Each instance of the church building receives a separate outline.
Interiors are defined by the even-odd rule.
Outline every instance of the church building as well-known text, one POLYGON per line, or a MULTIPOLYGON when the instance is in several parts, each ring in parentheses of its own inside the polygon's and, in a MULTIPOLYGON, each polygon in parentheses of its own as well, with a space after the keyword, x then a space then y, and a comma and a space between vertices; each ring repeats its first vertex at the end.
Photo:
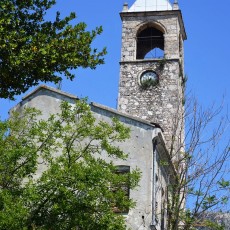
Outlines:
MULTIPOLYGON (((167 201, 170 195, 166 188, 174 181, 176 173, 174 165, 179 158, 184 145, 184 121, 183 117, 184 107, 184 54, 183 43, 186 38, 182 15, 176 0, 172 3, 168 0, 136 0, 130 7, 125 3, 120 14, 122 22, 122 39, 118 104, 118 108, 114 109, 95 103, 90 104, 94 116, 99 120, 110 121, 112 117, 116 117, 123 123, 131 129, 131 138, 126 142, 118 145, 129 154, 127 161, 114 159, 114 164, 123 172, 138 168, 142 173, 139 185, 135 190, 130 190, 129 195, 136 203, 136 207, 122 214, 126 217, 127 229, 136 230, 146 230, 150 229, 161 230, 167 230, 167 201), (160 163, 165 161, 167 164, 160 163)), ((74 104, 77 96, 46 86, 42 85, 26 95, 18 105, 13 108, 34 107, 42 111, 43 118, 47 118, 49 114, 58 113, 61 101, 67 101, 74 104)))

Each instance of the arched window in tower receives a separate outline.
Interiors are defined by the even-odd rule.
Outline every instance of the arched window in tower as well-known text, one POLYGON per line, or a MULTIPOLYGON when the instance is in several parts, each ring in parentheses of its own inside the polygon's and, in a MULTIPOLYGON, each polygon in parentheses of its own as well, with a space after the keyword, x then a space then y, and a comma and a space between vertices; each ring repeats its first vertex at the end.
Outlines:
POLYGON ((146 59, 163 58, 164 56, 164 33, 157 29, 152 26, 149 25, 137 33, 137 44, 136 59, 146 59))

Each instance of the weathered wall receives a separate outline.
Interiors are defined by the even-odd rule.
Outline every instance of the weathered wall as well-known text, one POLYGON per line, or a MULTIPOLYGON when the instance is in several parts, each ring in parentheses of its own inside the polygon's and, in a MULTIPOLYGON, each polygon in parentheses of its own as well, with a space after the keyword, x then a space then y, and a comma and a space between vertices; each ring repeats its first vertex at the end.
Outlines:
MULTIPOLYGON (((113 163, 116 165, 129 165, 131 169, 139 168, 141 172, 141 179, 138 188, 130 191, 130 196, 136 203, 136 207, 130 210, 126 217, 127 229, 136 230, 149 230, 152 222, 153 200, 152 194, 153 186, 153 156, 154 146, 153 142, 161 131, 160 129, 150 125, 144 120, 132 118, 131 116, 127 116, 107 107, 99 106, 93 104, 91 108, 97 120, 103 120, 110 123, 112 117, 116 117, 125 125, 129 127, 131 131, 131 135, 130 139, 123 143, 118 144, 129 155, 126 161, 113 159, 113 163)), ((158 148, 156 162, 156 177, 158 178, 155 185, 156 187, 156 211, 155 216, 157 221, 156 226, 157 230, 161 230, 161 217, 163 210, 166 210, 166 204, 164 201, 166 202, 166 198, 164 193, 166 193, 166 184, 170 179, 170 166, 167 166, 167 169, 162 166, 160 162, 166 159, 166 153, 162 148, 158 148)), ((112 160, 105 155, 104 158, 108 160, 112 160)), ((166 211, 164 213, 166 216, 166 211)))
MULTIPOLYGON (((66 101, 74 105, 77 98, 77 97, 74 96, 55 89, 44 86, 41 86, 37 88, 32 92, 25 96, 21 102, 11 109, 11 113, 14 109, 18 112, 22 112, 22 110, 29 107, 31 108, 35 108, 40 111, 42 112, 38 119, 47 119, 49 118, 51 114, 56 114, 60 112, 60 106, 63 101, 66 101)), ((46 170, 47 168, 42 158, 39 157, 38 160, 40 164, 38 164, 38 166, 35 176, 34 174, 34 178, 39 178, 42 172, 46 170)), ((60 154, 57 151, 56 155, 60 154)))
MULTIPOLYGON (((126 161, 107 157, 107 155, 102 153, 101 157, 109 161, 112 160, 115 165, 129 165, 131 170, 139 168, 141 172, 141 179, 138 187, 134 190, 130 190, 130 196, 136 203, 136 208, 129 210, 129 214, 125 215, 127 225, 127 229, 131 228, 131 230, 145 230, 150 229, 150 225, 152 221, 152 201, 153 179, 153 140, 161 130, 155 127, 146 121, 123 114, 113 109, 92 103, 91 105, 91 109, 98 122, 102 120, 110 123, 112 117, 116 117, 125 125, 131 129, 131 135, 130 139, 118 145, 129 155, 126 161)), ((19 111, 24 107, 34 107, 42 111, 42 115, 41 118, 46 119, 52 114, 57 114, 60 110, 59 106, 63 100, 71 103, 75 102, 76 97, 70 97, 60 91, 54 90, 53 92, 52 88, 45 88, 41 87, 38 91, 29 95, 13 109, 17 109, 19 111)), ((159 163, 161 159, 161 149, 159 152, 157 166, 157 174, 159 179, 157 185, 158 186, 157 201, 158 206, 157 213, 157 218, 160 220, 162 200, 161 188, 166 187, 166 180, 162 174, 162 168, 159 163)), ((40 164, 36 176, 37 178, 46 169, 46 165, 40 164)), ((160 221, 157 226, 157 230, 160 230, 160 221)))
MULTIPOLYGON (((131 209, 126 217, 127 219, 127 226, 133 230, 142 229, 148 229, 151 221, 152 193, 152 177, 153 147, 152 140, 155 135, 154 128, 149 125, 144 124, 124 117, 118 116, 121 121, 131 129, 131 138, 124 143, 120 144, 120 146, 125 152, 129 154, 128 160, 124 161, 113 159, 113 163, 116 165, 129 165, 131 168, 131 170, 137 167, 142 171, 141 179, 138 188, 130 191, 130 197, 136 201, 136 205, 135 209, 131 209)), ((108 111, 100 109, 101 108, 91 107, 97 120, 104 120, 110 122, 110 118, 117 115, 108 111)), ((110 159, 105 156, 105 158, 110 159)))
POLYGON ((41 118, 47 119, 50 115, 51 114, 56 114, 61 111, 60 110, 60 106, 62 101, 66 101, 74 105, 77 98, 77 97, 74 96, 55 89, 54 88, 50 88, 46 86, 40 86, 32 92, 25 96, 21 102, 13 108, 11 109, 14 110, 20 110, 26 107, 30 107, 35 108, 43 112, 41 118))

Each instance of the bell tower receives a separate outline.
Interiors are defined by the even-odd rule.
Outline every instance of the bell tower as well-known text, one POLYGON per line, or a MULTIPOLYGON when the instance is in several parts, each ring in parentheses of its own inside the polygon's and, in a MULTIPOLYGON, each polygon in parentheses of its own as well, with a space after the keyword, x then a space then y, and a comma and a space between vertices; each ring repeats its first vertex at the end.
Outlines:
POLYGON ((129 9, 127 4, 124 4, 123 10, 120 14, 122 22, 122 43, 120 67, 120 75, 118 105, 118 110, 131 115, 160 125, 164 132, 167 146, 171 146, 174 141, 178 147, 183 142, 184 124, 183 114, 184 110, 184 85, 185 81, 184 74, 184 60, 183 43, 186 38, 186 34, 183 22, 182 14, 178 6, 177 0, 172 4, 167 0, 137 0, 129 9))

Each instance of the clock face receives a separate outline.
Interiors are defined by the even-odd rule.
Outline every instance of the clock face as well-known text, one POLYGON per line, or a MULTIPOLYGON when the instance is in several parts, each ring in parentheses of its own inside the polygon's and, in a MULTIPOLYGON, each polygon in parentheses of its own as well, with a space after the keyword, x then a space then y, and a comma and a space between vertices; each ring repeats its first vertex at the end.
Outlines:
POLYGON ((156 85, 158 82, 158 77, 156 73, 153 71, 150 70, 146 71, 141 74, 140 81, 141 85, 148 83, 150 87, 151 84, 152 85, 156 85))

